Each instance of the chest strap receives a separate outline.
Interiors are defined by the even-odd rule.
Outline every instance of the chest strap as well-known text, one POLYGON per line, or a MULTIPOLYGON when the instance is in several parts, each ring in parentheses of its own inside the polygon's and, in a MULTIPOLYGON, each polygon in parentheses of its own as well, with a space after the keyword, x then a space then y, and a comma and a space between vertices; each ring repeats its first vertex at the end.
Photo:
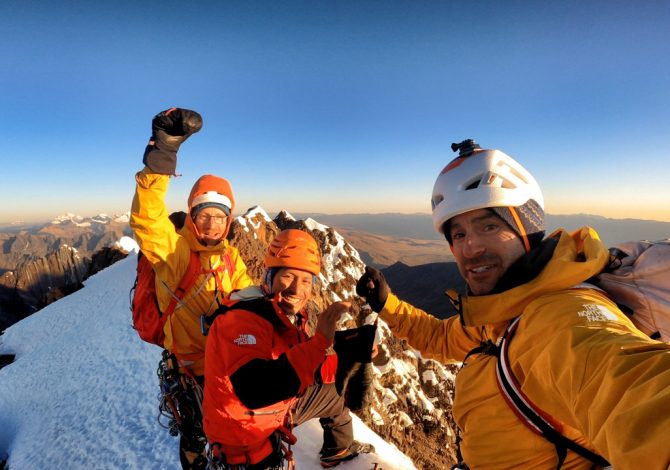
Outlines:
POLYGON ((497 358, 496 375, 499 388, 505 401, 521 421, 532 431, 555 445, 558 456, 557 470, 561 468, 566 458, 568 449, 587 459, 597 465, 603 467, 610 467, 609 462, 599 455, 569 439, 562 434, 563 427, 561 423, 550 416, 531 401, 529 397, 524 394, 512 370, 508 355, 509 342, 518 328, 520 317, 516 317, 508 326, 500 342, 500 346, 492 351, 497 358))

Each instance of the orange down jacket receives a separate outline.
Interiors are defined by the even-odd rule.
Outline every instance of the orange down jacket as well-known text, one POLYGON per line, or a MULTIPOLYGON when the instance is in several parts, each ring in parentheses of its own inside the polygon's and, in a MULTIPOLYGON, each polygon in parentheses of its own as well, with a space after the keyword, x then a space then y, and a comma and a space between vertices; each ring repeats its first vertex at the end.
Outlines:
MULTIPOLYGON (((565 425, 564 434, 603 456, 617 469, 667 469, 670 464, 670 344, 654 341, 635 328, 628 318, 601 291, 579 284, 601 271, 608 259, 608 252, 592 229, 584 228, 572 234, 561 232, 553 256, 539 275, 527 283, 498 294, 462 297, 462 316, 440 320, 390 295, 380 315, 393 331, 426 357, 448 362, 462 362, 467 353, 485 340, 497 341, 510 321, 521 314, 519 327, 509 345, 510 364, 523 392, 542 409, 565 425)), ((480 354, 469 358, 457 377, 454 410, 455 419, 463 434, 461 448, 466 463, 473 469, 555 469, 557 460, 555 447, 522 424, 503 399, 496 382, 496 357, 480 354)), ((570 451, 562 469, 590 469, 592 464, 570 451)))
POLYGON ((272 299, 259 298, 235 303, 230 310, 216 318, 209 332, 206 350, 203 420, 204 430, 209 442, 219 444, 228 464, 254 464, 268 456, 272 449, 268 437, 284 423, 293 403, 319 376, 324 383, 333 382, 337 358, 333 355, 326 356, 326 351, 331 344, 320 332, 309 338, 304 329, 304 319, 299 318, 295 327, 272 299), (328 369, 328 376, 324 378, 324 369, 328 369))
POLYGON ((177 232, 169 218, 169 214, 164 201, 169 183, 169 176, 151 173, 147 168, 136 174, 136 190, 132 204, 130 224, 140 248, 153 266, 156 273, 156 289, 160 310, 166 309, 175 290, 187 268, 191 251, 197 251, 204 271, 215 270, 225 264, 223 258, 226 254, 231 257, 235 272, 220 271, 215 275, 202 273, 194 285, 186 295, 165 324, 165 347, 176 354, 182 366, 188 368, 193 375, 204 375, 205 336, 201 332, 200 317, 214 312, 218 307, 217 301, 223 303, 231 292, 249 286, 253 283, 237 250, 225 240, 215 246, 203 246, 194 235, 191 220, 188 216, 184 227, 177 232))

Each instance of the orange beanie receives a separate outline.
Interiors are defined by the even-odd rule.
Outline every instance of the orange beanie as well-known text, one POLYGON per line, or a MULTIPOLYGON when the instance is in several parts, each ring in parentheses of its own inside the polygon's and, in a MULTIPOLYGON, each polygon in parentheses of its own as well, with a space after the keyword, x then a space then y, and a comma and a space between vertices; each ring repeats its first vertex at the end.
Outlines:
POLYGON ((228 214, 232 213, 235 203, 233 193, 230 184, 226 179, 213 175, 202 175, 195 183, 189 195, 188 201, 189 213, 193 208, 204 204, 211 205, 224 206, 227 210, 223 210, 228 214))

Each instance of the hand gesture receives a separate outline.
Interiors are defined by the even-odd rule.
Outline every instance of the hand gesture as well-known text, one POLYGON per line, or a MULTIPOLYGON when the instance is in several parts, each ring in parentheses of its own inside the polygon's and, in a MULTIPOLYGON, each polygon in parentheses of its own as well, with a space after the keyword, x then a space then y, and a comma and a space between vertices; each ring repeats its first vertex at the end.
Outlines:
POLYGON ((159 113, 152 119, 152 137, 161 140, 166 139, 179 145, 191 135, 199 131, 202 127, 203 122, 200 114, 191 110, 179 108, 173 108, 159 113))
POLYGON ((356 292, 359 296, 364 297, 366 301, 375 312, 381 311, 386 302, 390 289, 382 273, 378 270, 366 265, 365 272, 358 281, 356 287, 356 292))
POLYGON ((143 163, 155 173, 172 175, 176 172, 177 153, 181 144, 191 135, 199 131, 202 127, 202 118, 198 112, 180 108, 173 108, 159 113, 152 119, 152 135, 144 154, 143 163))
POLYGON ((351 304, 350 302, 336 302, 331 305, 319 315, 316 327, 316 333, 321 333, 328 341, 332 343, 334 338, 337 323, 343 314, 349 311, 351 304))

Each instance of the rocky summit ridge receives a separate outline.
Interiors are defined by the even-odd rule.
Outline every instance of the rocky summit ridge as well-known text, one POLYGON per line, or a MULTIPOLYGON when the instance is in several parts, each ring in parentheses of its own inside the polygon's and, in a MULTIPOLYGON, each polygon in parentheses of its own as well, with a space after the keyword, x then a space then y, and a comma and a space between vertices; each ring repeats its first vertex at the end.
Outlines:
POLYGON ((370 367, 372 383, 364 406, 355 412, 376 432, 386 440, 393 443, 413 460, 418 468, 433 469, 448 469, 455 463, 452 403, 456 366, 446 366, 436 361, 425 359, 392 334, 388 326, 355 295, 355 286, 365 267, 357 250, 335 230, 312 219, 297 220, 288 212, 282 211, 272 220, 262 208, 256 206, 234 220, 229 237, 232 245, 238 248, 254 280, 260 282, 263 269, 262 262, 267 245, 281 229, 296 228, 307 231, 318 241, 322 255, 322 270, 320 281, 315 289, 314 303, 308 308, 313 325, 319 311, 334 301, 347 300, 352 302, 351 314, 341 322, 341 328, 352 328, 377 322, 377 353, 370 367))

